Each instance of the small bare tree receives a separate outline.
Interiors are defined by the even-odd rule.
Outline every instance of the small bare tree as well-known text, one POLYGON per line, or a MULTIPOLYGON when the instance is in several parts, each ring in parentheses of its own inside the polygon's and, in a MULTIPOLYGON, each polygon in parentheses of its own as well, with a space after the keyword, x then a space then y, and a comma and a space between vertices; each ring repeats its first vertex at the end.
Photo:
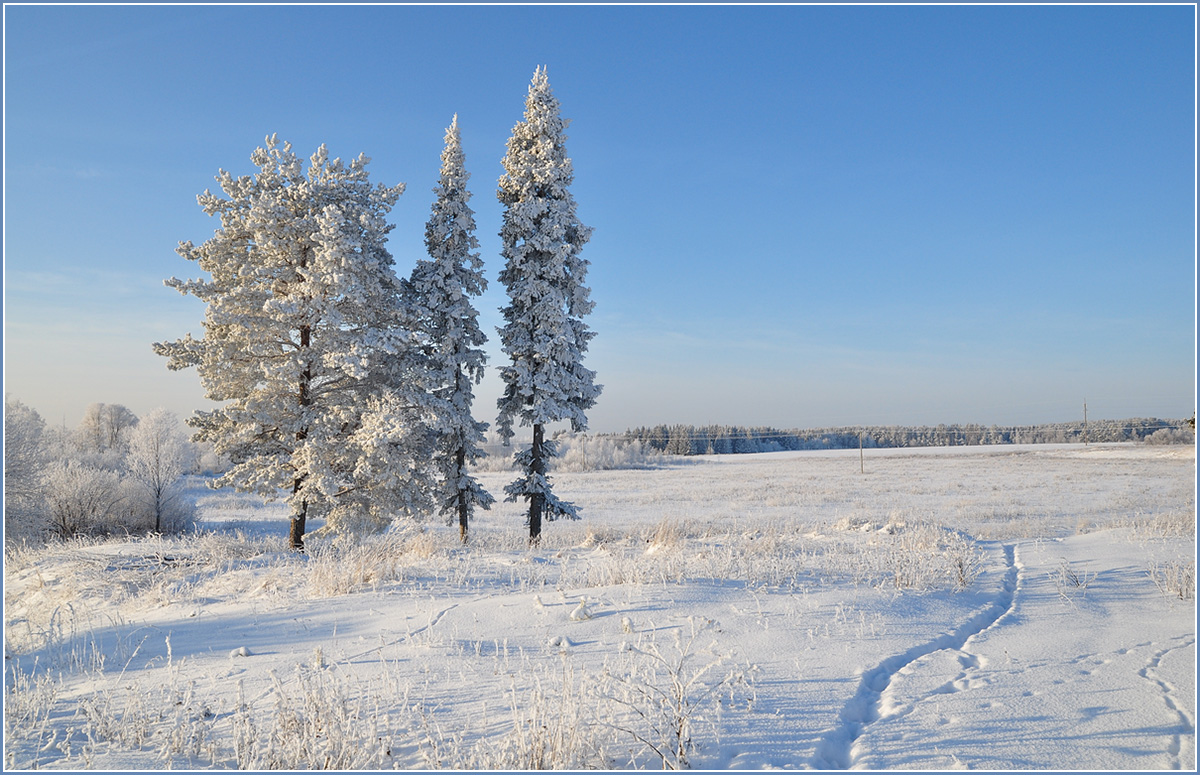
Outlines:
POLYGON ((193 451, 175 414, 160 408, 152 411, 138 423, 130 437, 128 454, 126 460, 130 477, 139 485, 146 495, 148 510, 153 516, 155 533, 163 532, 164 517, 170 517, 180 504, 181 479, 193 459, 193 451))

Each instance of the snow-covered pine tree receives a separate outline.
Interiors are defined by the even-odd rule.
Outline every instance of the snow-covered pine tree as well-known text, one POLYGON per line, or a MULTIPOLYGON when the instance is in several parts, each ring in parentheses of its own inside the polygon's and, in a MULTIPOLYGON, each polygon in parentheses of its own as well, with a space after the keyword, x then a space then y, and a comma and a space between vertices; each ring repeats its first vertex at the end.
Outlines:
POLYGON ((576 204, 569 190, 574 171, 565 147, 567 121, 561 117, 559 104, 551 90, 545 67, 536 69, 525 104, 524 119, 514 127, 503 162, 505 172, 499 181, 498 197, 504 208, 501 238, 506 265, 500 275, 511 303, 501 310, 506 322, 499 330, 503 349, 512 362, 500 370, 506 388, 499 402, 498 428, 506 443, 512 439, 514 420, 533 428, 532 446, 514 455, 525 475, 505 488, 510 502, 524 497, 529 504, 530 543, 539 541, 542 519, 578 518, 576 507, 554 496, 547 473, 549 459, 555 455, 554 444, 545 438, 545 424, 568 419, 576 432, 586 429, 586 410, 593 406, 602 386, 594 384, 594 372, 583 367, 582 358, 593 335, 581 319, 594 308, 585 281, 588 262, 579 256, 592 231, 576 217, 576 204))
POLYGON ((307 518, 323 518, 332 533, 382 528, 399 511, 427 505, 428 400, 421 370, 413 361, 415 339, 405 323, 392 257, 384 247, 390 227, 384 219, 405 188, 370 185, 364 155, 346 164, 319 147, 306 167, 289 145, 272 136, 251 155, 258 173, 237 178, 222 169, 217 178, 227 198, 205 191, 197 200, 207 214, 220 216, 221 228, 204 244, 181 243, 178 252, 208 273, 212 279, 166 280, 166 285, 207 303, 203 337, 154 344, 171 369, 196 368, 209 399, 224 403, 219 409, 198 412, 187 422, 234 465, 214 484, 286 499, 292 510, 290 545, 302 551, 307 518))
POLYGON ((468 473, 468 465, 479 458, 487 424, 472 419, 473 385, 482 379, 486 355, 481 346, 487 339, 480 329, 471 299, 486 290, 487 282, 483 274, 473 212, 468 203, 471 197, 456 114, 446 133, 440 176, 424 242, 431 259, 418 261, 405 288, 406 305, 424 336, 431 383, 436 394, 449 406, 433 427, 437 438, 433 461, 439 472, 439 512, 457 519, 462 543, 467 542, 470 519, 477 506, 488 510, 495 499, 468 473))

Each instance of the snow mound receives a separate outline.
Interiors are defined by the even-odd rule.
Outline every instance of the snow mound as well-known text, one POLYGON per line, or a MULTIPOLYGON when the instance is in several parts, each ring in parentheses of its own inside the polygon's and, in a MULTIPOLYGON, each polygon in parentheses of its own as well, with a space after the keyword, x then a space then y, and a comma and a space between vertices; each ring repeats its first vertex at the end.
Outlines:
POLYGON ((586 606, 586 602, 581 601, 577 607, 572 612, 569 618, 573 621, 585 621, 594 618, 586 606))

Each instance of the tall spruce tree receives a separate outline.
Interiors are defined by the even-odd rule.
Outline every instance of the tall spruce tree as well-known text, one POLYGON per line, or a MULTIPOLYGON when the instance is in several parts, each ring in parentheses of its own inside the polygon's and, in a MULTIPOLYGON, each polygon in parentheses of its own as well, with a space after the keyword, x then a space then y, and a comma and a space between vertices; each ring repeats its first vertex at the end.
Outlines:
POLYGON ((468 179, 456 114, 446 133, 440 176, 424 240, 430 260, 419 260, 405 288, 406 305, 424 336, 429 374, 433 390, 448 406, 433 428, 436 437, 433 462, 439 473, 439 511, 458 522, 461 542, 467 543, 470 519, 476 507, 489 508, 495 499, 469 474, 468 465, 479 458, 487 424, 472 419, 473 385, 481 381, 487 356, 481 347, 486 339, 477 322, 477 311, 472 307, 471 296, 479 296, 487 287, 475 232, 474 214, 468 203, 471 195, 466 186, 468 179))
POLYGON ((505 267, 500 275, 511 303, 501 310, 506 324, 499 329, 503 349, 512 362, 500 370, 505 388, 499 403, 498 429, 507 443, 512 439, 514 421, 533 428, 532 445, 514 456, 525 474, 505 488, 509 501, 525 498, 529 503, 528 522, 531 544, 539 540, 543 519, 578 518, 577 508, 553 495, 547 468, 556 448, 545 436, 545 424, 569 420, 574 431, 586 430, 586 410, 593 406, 602 388, 594 382, 595 373, 582 365, 583 356, 593 335, 581 319, 594 308, 585 282, 588 262, 579 256, 593 230, 579 222, 570 188, 574 172, 565 147, 567 121, 561 117, 559 103, 551 91, 545 67, 536 69, 525 104, 524 120, 515 125, 503 162, 505 172, 499 181, 498 197, 504 208, 501 236, 505 267))
POLYGON ((208 398, 224 404, 218 409, 198 412, 187 422, 197 430, 196 441, 210 441, 234 466, 214 483, 275 498, 283 494, 291 508, 290 545, 301 551, 308 518, 323 518, 334 533, 380 529, 399 511, 425 507, 430 411, 422 370, 412 359, 416 343, 400 301, 400 284, 384 242, 391 227, 384 219, 405 188, 370 185, 364 155, 345 164, 320 146, 306 167, 289 145, 272 136, 251 155, 258 173, 237 178, 222 169, 217 178, 225 197, 205 191, 197 200, 206 214, 219 216, 221 228, 200 247, 184 241, 176 251, 210 275, 212 279, 166 280, 167 286, 205 301, 204 336, 154 344, 171 369, 196 368, 208 398))

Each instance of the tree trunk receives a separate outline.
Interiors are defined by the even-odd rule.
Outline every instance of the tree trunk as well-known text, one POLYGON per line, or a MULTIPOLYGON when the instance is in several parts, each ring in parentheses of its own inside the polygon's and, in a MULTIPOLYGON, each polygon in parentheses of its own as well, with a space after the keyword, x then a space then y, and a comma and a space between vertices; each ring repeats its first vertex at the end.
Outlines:
MULTIPOLYGON (((304 552, 303 537, 305 533, 305 529, 307 510, 307 501, 302 499, 296 513, 292 515, 290 522, 289 547, 296 552, 304 552)), ((303 481, 303 477, 294 480, 293 494, 299 491, 303 481)))
MULTIPOLYGON (((469 512, 466 494, 460 489, 457 494, 457 504, 460 535, 461 543, 465 545, 468 541, 468 528, 469 512)), ((458 478, 460 482, 465 472, 465 447, 460 447, 457 453, 456 459, 458 478)))
MULTIPOLYGON (((460 440, 460 445, 456 454, 456 493, 458 517, 461 543, 465 545, 468 541, 469 519, 469 508, 468 495, 463 489, 462 483, 466 472, 466 434, 464 430, 460 440)), ((463 389, 463 373, 461 364, 455 368, 455 396, 462 395, 463 389)))
MULTIPOLYGON (((544 503, 544 494, 540 492, 530 493, 529 527, 530 531, 529 541, 531 546, 536 546, 540 541, 541 526, 544 503)), ((542 424, 534 424, 531 467, 532 472, 544 476, 545 472, 545 462, 543 446, 544 440, 544 429, 542 424)))
MULTIPOLYGON (((304 552, 303 536, 305 532, 307 509, 307 499, 301 501, 297 513, 292 516, 290 523, 289 547, 295 551, 304 552)), ((300 376, 300 383, 298 389, 298 403, 301 414, 310 405, 311 400, 309 388, 312 377, 311 365, 306 367, 300 376)), ((304 325, 300 327, 300 345, 302 349, 306 349, 310 346, 311 336, 311 326, 304 325)), ((297 446, 307 438, 307 430, 304 426, 296 432, 297 446)), ((306 475, 300 475, 294 480, 293 495, 299 492, 306 475)))
POLYGON ((305 528, 307 507, 307 503, 305 502, 300 505, 299 513, 292 516, 290 523, 289 548, 297 552, 304 552, 304 548, 303 537, 305 533, 305 528))

